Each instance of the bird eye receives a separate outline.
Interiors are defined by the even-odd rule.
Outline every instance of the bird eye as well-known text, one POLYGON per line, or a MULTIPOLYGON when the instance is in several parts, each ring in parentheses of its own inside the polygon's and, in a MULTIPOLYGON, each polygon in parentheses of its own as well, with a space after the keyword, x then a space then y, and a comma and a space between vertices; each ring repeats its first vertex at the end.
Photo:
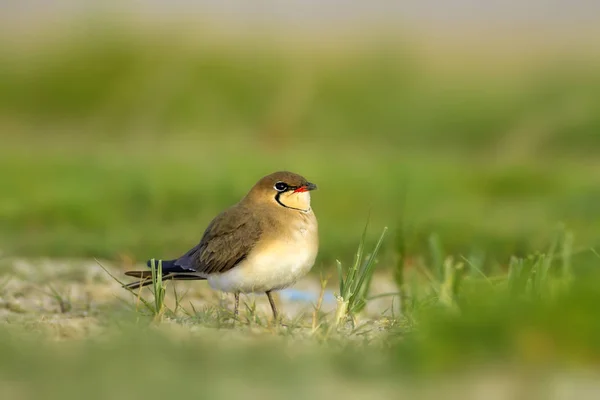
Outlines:
POLYGON ((274 186, 275 190, 281 192, 285 191, 288 187, 288 185, 283 182, 277 182, 274 186))

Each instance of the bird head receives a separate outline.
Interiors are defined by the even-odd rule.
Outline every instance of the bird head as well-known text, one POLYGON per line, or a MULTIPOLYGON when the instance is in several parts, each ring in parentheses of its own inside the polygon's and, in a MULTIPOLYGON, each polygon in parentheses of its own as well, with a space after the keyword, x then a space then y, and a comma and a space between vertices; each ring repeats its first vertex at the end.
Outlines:
POLYGON ((317 189, 316 185, 308 181, 303 177, 295 173, 284 171, 280 171, 266 176, 259 180, 251 190, 248 195, 253 201, 262 201, 273 202, 275 205, 293 210, 306 211, 310 211, 310 191, 317 189))

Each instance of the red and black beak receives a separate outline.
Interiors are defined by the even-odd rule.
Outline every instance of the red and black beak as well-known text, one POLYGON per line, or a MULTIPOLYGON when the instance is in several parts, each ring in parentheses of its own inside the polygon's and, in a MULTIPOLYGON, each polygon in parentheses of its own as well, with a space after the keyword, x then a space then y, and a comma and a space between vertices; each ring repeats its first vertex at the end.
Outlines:
POLYGON ((315 190, 317 189, 317 185, 313 183, 307 182, 305 184, 294 189, 294 193, 300 193, 315 190))

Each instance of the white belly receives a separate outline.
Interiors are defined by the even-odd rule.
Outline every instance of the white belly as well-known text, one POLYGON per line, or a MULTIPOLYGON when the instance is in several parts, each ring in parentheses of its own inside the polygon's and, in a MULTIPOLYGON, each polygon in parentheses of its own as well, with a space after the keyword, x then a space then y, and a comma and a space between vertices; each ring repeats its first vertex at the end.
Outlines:
POLYGON ((280 290, 293 284, 300 278, 310 271, 314 264, 318 248, 317 230, 315 222, 314 226, 303 224, 293 231, 289 237, 275 240, 267 246, 255 249, 249 257, 227 272, 220 274, 213 274, 207 277, 208 283, 212 288, 226 292, 239 292, 243 293, 262 292, 273 290, 280 290))

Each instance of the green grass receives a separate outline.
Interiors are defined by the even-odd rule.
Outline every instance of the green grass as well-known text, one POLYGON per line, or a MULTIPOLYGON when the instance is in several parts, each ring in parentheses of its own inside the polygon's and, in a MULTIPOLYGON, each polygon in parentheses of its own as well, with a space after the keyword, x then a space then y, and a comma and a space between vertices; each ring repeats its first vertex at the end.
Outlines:
POLYGON ((366 305, 371 282, 375 268, 378 253, 388 228, 385 227, 374 248, 370 254, 364 255, 366 238, 368 223, 364 231, 359 244, 353 265, 344 272, 341 262, 337 261, 337 270, 339 286, 339 290, 337 294, 337 307, 335 319, 338 326, 343 325, 350 319, 354 320, 354 316, 362 311, 366 305))
POLYGON ((281 48, 269 42, 217 42, 206 36, 193 41, 167 35, 130 34, 111 25, 111 30, 85 31, 41 45, 17 46, 3 41, 0 46, 0 398, 77 398, 254 397, 319 398, 414 397, 428 387, 438 397, 466 393, 469 387, 505 376, 522 379, 516 390, 530 398, 530 390, 559 390, 563 372, 596 371, 600 358, 599 281, 600 177, 599 142, 600 67, 588 54, 540 58, 521 69, 503 70, 474 53, 462 61, 458 72, 439 60, 422 58, 418 46, 358 46, 313 50, 310 46, 281 48), (160 282, 136 295, 124 290, 107 272, 120 281, 123 271, 144 260, 176 257, 197 243, 210 220, 222 209, 238 201, 258 178, 281 168, 296 171, 319 185, 312 198, 320 229, 320 251, 314 271, 335 287, 336 260, 350 269, 342 271, 343 287, 332 288, 349 301, 355 324, 337 325, 335 311, 322 298, 278 327, 271 325, 264 299, 242 298, 239 321, 231 323, 231 298, 217 296, 202 283, 160 282), (367 210, 372 228, 359 243, 377 243, 377 268, 355 254, 367 210), (395 288, 366 294, 368 283, 393 282, 395 288), (390 228, 385 241, 377 240, 384 225, 390 228), (540 382, 543 372, 560 374, 540 382), (99 258, 106 271, 88 260, 99 258))
POLYGON ((506 264, 510 255, 530 252, 548 243, 545 234, 560 222, 567 224, 585 247, 597 244, 598 209, 597 138, 600 71, 589 62, 569 68, 559 58, 544 60, 537 69, 510 70, 504 75, 473 68, 449 73, 421 56, 416 45, 390 49, 382 45, 354 50, 314 51, 314 57, 304 58, 266 43, 236 42, 216 47, 208 36, 191 41, 135 35, 116 29, 92 31, 87 39, 64 37, 43 48, 0 45, 0 172, 0 237, 3 251, 14 255, 150 259, 178 256, 199 240, 205 226, 219 211, 239 200, 259 177, 279 169, 292 169, 319 183, 320 190, 314 194, 314 208, 321 224, 322 245, 318 264, 332 266, 340 254, 351 254, 362 216, 372 207, 374 224, 388 225, 393 234, 405 229, 407 251, 417 255, 427 249, 430 235, 437 234, 451 253, 464 255, 486 248, 485 270, 506 264))
POLYGON ((164 312, 165 307, 164 302, 166 288, 163 283, 162 276, 162 260, 158 260, 158 262, 152 258, 150 267, 152 272, 152 283, 154 299, 154 309, 152 310, 155 317, 158 321, 162 316, 164 312))
MULTIPOLYGON (((570 235, 561 233, 548 251, 512 260, 509 273, 485 277, 472 262, 463 262, 462 274, 448 273, 452 258, 444 258, 445 271, 427 263, 416 269, 407 269, 403 313, 360 320, 355 326, 336 326, 335 309, 322 315, 316 329, 309 314, 285 321, 286 327, 276 327, 266 323, 270 316, 251 306, 243 310, 237 323, 227 322, 231 315, 217 304, 183 308, 181 294, 153 297, 158 301, 166 300, 176 307, 160 307, 164 312, 160 321, 144 309, 136 309, 136 296, 126 297, 128 292, 100 269, 92 295, 91 307, 83 304, 77 295, 84 286, 91 290, 88 279, 57 282, 50 274, 49 283, 73 287, 72 308, 60 311, 53 303, 37 303, 18 312, 3 313, 0 345, 3 356, 0 366, 3 396, 19 399, 36 398, 43 394, 50 398, 77 398, 92 387, 91 398, 150 397, 201 395, 222 398, 240 394, 300 398, 310 395, 322 398, 347 390, 351 399, 371 393, 411 395, 435 382, 435 396, 460 393, 495 377, 510 385, 519 381, 518 393, 542 390, 534 376, 554 385, 560 378, 578 386, 583 378, 570 376, 566 371, 595 372, 600 355, 600 327, 597 309, 600 258, 590 249, 589 266, 576 259, 570 252, 570 235), (454 381, 454 388, 444 388, 445 378, 454 381), (100 294, 110 287, 113 295, 100 294)), ((45 296, 40 290, 31 291, 31 281, 13 269, 13 285, 5 284, 3 298, 5 309, 20 297, 45 296)), ((29 273, 38 275, 44 270, 34 263, 29 273)), ((194 292, 187 299, 196 299, 194 292)))

